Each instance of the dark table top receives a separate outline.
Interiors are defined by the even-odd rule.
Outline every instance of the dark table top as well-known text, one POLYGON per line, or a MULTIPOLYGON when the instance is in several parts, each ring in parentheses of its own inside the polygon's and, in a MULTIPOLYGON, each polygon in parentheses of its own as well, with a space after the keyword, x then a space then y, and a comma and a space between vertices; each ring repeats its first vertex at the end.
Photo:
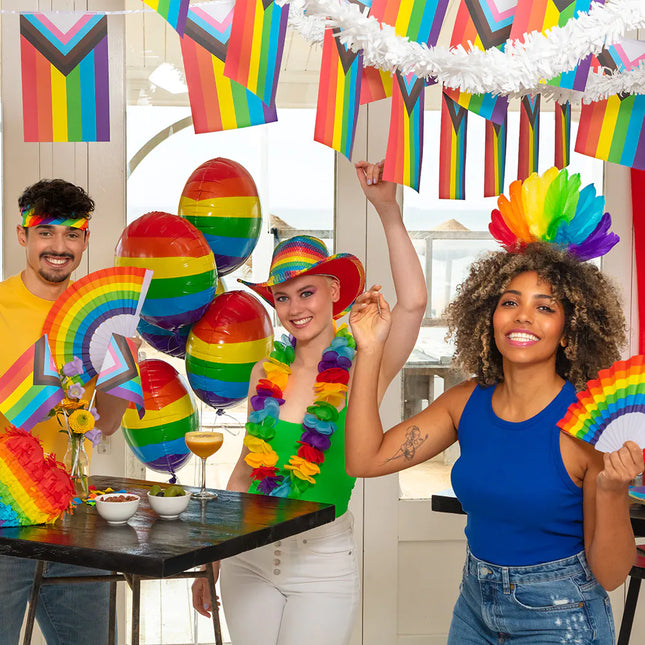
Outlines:
MULTIPOLYGON (((431 496, 431 507, 433 511, 457 514, 464 514, 461 504, 452 490, 445 490, 431 496)), ((636 537, 645 537, 645 507, 643 504, 635 503, 630 505, 630 516, 633 529, 636 537)))
MULTIPOLYGON (((90 478, 90 484, 101 490, 110 487, 116 490, 123 489, 142 496, 137 511, 126 525, 109 525, 98 513, 95 507, 84 503, 75 507, 73 515, 67 514, 53 524, 0 529, 0 554, 73 564, 153 577, 164 577, 183 572, 190 568, 262 546, 332 521, 335 513, 333 505, 227 491, 217 491, 219 498, 204 502, 192 498, 186 511, 175 520, 163 520, 150 508, 146 494, 154 483, 141 480, 96 476, 90 478)), ((196 489, 185 486, 187 491, 196 489)))

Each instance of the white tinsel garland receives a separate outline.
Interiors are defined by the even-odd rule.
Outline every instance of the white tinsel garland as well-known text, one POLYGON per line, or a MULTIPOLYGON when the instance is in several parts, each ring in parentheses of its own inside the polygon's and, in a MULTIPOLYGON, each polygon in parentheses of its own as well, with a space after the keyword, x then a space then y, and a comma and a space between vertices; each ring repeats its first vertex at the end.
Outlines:
POLYGON ((513 96, 539 93, 549 99, 592 102, 620 92, 645 93, 645 67, 614 75, 590 74, 585 93, 553 87, 540 82, 573 69, 581 58, 600 52, 604 46, 619 41, 628 31, 645 26, 645 0, 608 0, 605 5, 595 3, 588 14, 583 13, 567 22, 563 27, 554 27, 545 34, 533 32, 524 36, 524 41, 507 42, 503 52, 495 48, 484 51, 474 47, 430 48, 396 35, 393 27, 378 22, 375 18, 364 15, 358 5, 339 0, 278 0, 279 4, 290 3, 290 24, 311 42, 321 42, 325 25, 342 27, 340 40, 354 51, 363 49, 364 64, 390 71, 399 70, 404 74, 413 73, 421 77, 436 77, 441 84, 471 93, 487 92, 513 96))

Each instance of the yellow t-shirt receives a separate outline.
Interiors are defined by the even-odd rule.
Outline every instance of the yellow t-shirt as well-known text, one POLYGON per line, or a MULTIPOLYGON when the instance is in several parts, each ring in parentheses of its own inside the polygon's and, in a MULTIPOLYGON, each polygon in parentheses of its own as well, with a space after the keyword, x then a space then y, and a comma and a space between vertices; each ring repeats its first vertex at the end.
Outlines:
MULTIPOLYGON (((25 286, 20 275, 15 275, 0 283, 0 373, 5 373, 26 350, 42 336, 43 324, 54 302, 40 298, 32 294, 25 286)), ((67 448, 67 433, 60 433, 61 427, 54 418, 35 425, 31 432, 43 442, 44 452, 55 454, 57 459, 62 461, 67 448)), ((12 425, 0 413, 0 428, 4 430, 12 425)), ((90 442, 86 440, 86 448, 89 454, 90 442)), ((91 396, 91 389, 86 389, 86 396, 91 396)))

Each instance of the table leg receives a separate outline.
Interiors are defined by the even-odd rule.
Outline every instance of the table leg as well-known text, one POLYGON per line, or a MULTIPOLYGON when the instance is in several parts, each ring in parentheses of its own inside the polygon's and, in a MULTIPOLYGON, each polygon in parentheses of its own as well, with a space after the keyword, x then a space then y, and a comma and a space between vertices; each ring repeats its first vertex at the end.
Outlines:
POLYGON ((620 645, 628 645, 630 638, 641 582, 641 578, 631 577, 622 619, 617 644, 620 645))
POLYGON ((140 588, 141 578, 137 575, 131 575, 132 597, 132 620, 131 645, 139 645, 139 633, 140 611, 140 588))
MULTIPOLYGON (((116 607, 117 585, 116 580, 110 581, 109 610, 109 620, 108 641, 108 645, 116 645, 117 642, 116 637, 116 607)), ((112 575, 117 575, 118 572, 112 571, 112 575)))
POLYGON ((29 606, 23 641, 23 645, 29 645, 31 641, 36 614, 36 610, 44 569, 44 561, 39 560, 36 565, 35 573, 29 601, 29 606))
POLYGON ((222 640, 219 617, 219 611, 216 593, 215 580, 212 565, 207 563, 206 568, 208 575, 208 580, 211 599, 211 609, 216 645, 222 645, 222 640))

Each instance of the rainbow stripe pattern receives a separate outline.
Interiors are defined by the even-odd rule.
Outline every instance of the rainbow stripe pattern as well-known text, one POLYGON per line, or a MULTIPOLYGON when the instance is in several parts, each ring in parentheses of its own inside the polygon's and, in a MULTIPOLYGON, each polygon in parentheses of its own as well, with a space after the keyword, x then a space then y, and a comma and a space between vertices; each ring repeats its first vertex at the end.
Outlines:
POLYGON ((235 5, 232 0, 224 0, 211 5, 197 6, 189 9, 181 47, 195 133, 219 131, 251 126, 276 121, 277 117, 275 106, 269 106, 247 89, 224 75, 224 70, 235 5))
POLYGON ((504 189, 507 137, 507 119, 505 119, 502 124, 497 124, 487 119, 485 126, 485 163, 484 186, 484 196, 488 197, 500 195, 504 189))
POLYGON ((599 371, 597 378, 589 381, 585 390, 577 394, 577 401, 570 405, 565 415, 557 424, 561 430, 596 447, 600 451, 611 452, 620 448, 626 440, 632 440, 639 444, 641 448, 645 448, 645 355, 636 355, 625 361, 618 361, 609 368, 599 371))
POLYGON ((83 373, 79 375, 82 382, 87 382, 100 371, 112 333, 119 333, 130 338, 134 334, 152 276, 152 271, 137 267, 114 267, 92 272, 70 285, 54 303, 44 323, 43 333, 47 334, 56 365, 62 365, 78 357, 83 361, 83 373))
POLYGON ((272 0, 236 0, 224 70, 224 75, 245 87, 262 100, 266 105, 275 106, 275 99, 284 46, 289 8, 288 4, 280 6, 272 0))
POLYGON ((141 0, 147 5, 153 9, 159 14, 177 31, 180 36, 183 36, 188 10, 189 10, 190 0, 141 0))
POLYGON ((249 293, 241 291, 229 291, 217 297, 200 320, 191 329, 186 346, 186 371, 189 382, 196 396, 215 409, 229 407, 247 396, 251 371, 255 363, 268 356, 272 349, 273 331, 270 319, 264 307, 259 300, 249 293))
POLYGON ((143 215, 127 226, 117 244, 115 251, 115 266, 124 268, 151 269, 153 274, 147 296, 141 310, 141 317, 151 324, 171 331, 198 321, 214 297, 217 279, 217 273, 213 253, 203 236, 191 223, 179 216, 161 212, 152 212, 143 215))
POLYGON ((251 175, 241 164, 226 158, 216 158, 204 162, 193 171, 186 182, 178 205, 178 214, 193 225, 202 233, 214 255, 218 276, 227 275, 242 265, 256 247, 263 217, 256 185, 251 175))
POLYGON ((47 214, 41 214, 35 215, 33 206, 21 210, 23 227, 30 227, 52 225, 56 225, 75 228, 82 230, 87 230, 89 225, 89 213, 87 217, 76 217, 68 218, 51 216, 47 214))
POLYGON ((351 159, 360 102, 362 78, 362 52, 351 52, 336 36, 341 30, 336 28, 327 28, 324 35, 314 135, 314 140, 330 147, 351 159))
POLYGON ((194 397, 176 369, 164 361, 156 359, 142 360, 139 366, 141 377, 146 417, 140 418, 133 402, 127 408, 122 421, 123 432, 127 443, 137 458, 149 468, 161 472, 168 472, 174 475, 189 459, 191 455, 184 440, 185 432, 199 430, 199 417, 194 397))
POLYGON ((360 97, 360 103, 361 105, 392 96, 393 78, 391 73, 368 66, 363 66, 362 75, 360 97))
POLYGON ((76 15, 73 24, 57 13, 24 13, 20 15, 20 35, 24 140, 28 142, 110 141, 107 16, 93 12, 76 15))
MULTIPOLYGON (((403 75, 397 71, 393 82, 391 114, 387 148, 383 174, 384 179, 419 189, 423 147, 423 104, 426 81, 413 75, 403 75)), ((379 20, 394 27, 396 34, 430 46, 436 45, 448 5, 448 0, 374 0, 369 14, 379 20)))
POLYGON ((645 171, 645 95, 631 94, 629 95, 614 95, 605 100, 582 105, 581 113, 575 147, 576 151, 582 154, 645 171))
POLYGON ((439 199, 465 199, 465 171, 467 140, 467 126, 468 110, 451 99, 446 93, 442 91, 441 122, 440 130, 439 199))
POLYGON ((119 334, 112 334, 104 360, 96 382, 96 390, 103 391, 113 396, 127 400, 134 403, 140 417, 142 418, 145 412, 141 379, 137 358, 138 351, 132 339, 123 336, 119 334))
POLYGON ((522 180, 538 170, 539 150, 540 103, 540 95, 533 96, 527 95, 522 97, 520 107, 520 125, 518 155, 518 179, 522 180))
POLYGON ((492 210, 489 230, 493 237, 509 252, 520 252, 527 244, 540 241, 558 245, 582 261, 605 255, 619 240, 618 236, 610 231, 611 219, 609 213, 604 212, 605 198, 597 195, 593 183, 580 190, 581 182, 579 173, 569 176, 567 169, 559 170, 553 166, 540 176, 533 172, 525 181, 513 181, 509 188, 509 199, 502 195, 498 198, 498 209, 492 210))
POLYGON ((64 397, 64 391, 49 346, 48 339, 45 334, 31 346, 18 359, 0 378, 0 411, 11 424, 29 431, 38 423, 47 417, 49 413, 64 397))
POLYGON ((34 525, 53 522, 71 507, 74 490, 70 477, 61 463, 57 462, 54 456, 45 456, 40 441, 24 430, 13 428, 0 434, 0 528, 34 525))
POLYGON ((599 63, 605 68, 614 72, 621 72, 630 71, 637 68, 645 59, 645 41, 629 39, 623 39, 615 43, 604 48, 597 56, 599 63))
POLYGON ((569 102, 561 103, 555 101, 555 141, 554 164, 557 168, 561 169, 569 165, 570 161, 571 131, 571 105, 569 102))
MULTIPOLYGON (((571 19, 575 17, 581 12, 588 13, 593 2, 603 4, 605 0, 518 0, 515 16, 510 35, 511 39, 524 41, 524 34, 535 31, 543 33, 556 26, 563 26, 571 19)), ((573 90, 584 91, 586 84, 592 60, 592 56, 587 56, 572 70, 547 81, 547 84, 573 90)))

